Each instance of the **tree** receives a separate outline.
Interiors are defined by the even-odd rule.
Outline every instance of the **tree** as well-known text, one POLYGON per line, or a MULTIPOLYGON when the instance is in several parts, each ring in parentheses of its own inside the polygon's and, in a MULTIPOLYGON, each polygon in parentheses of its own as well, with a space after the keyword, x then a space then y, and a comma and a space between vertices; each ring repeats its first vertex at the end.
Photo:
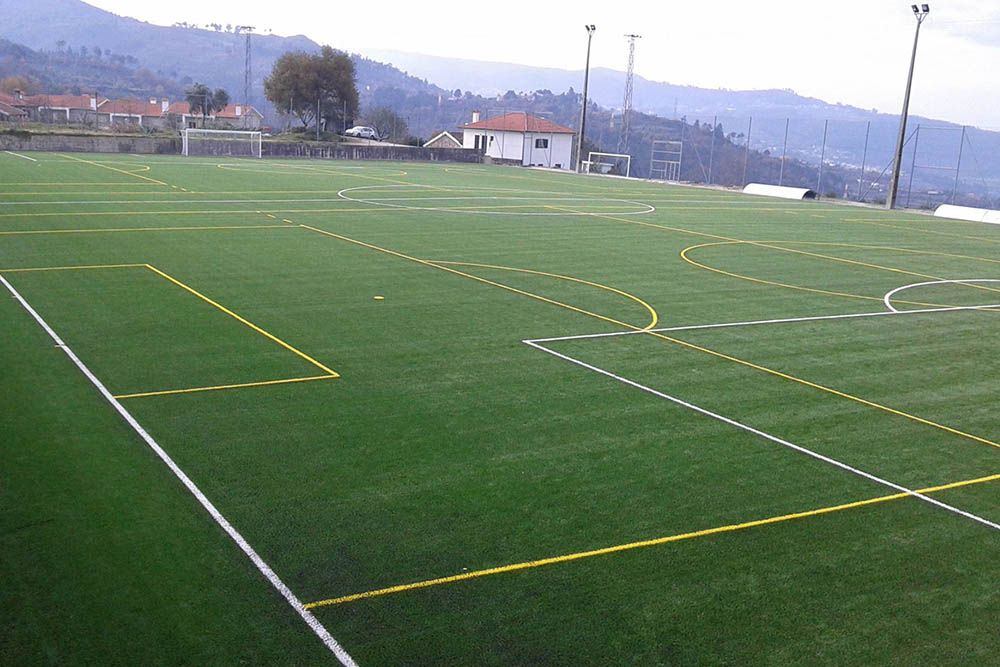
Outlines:
POLYGON ((38 86, 33 80, 25 76, 16 75, 0 79, 0 92, 11 94, 16 90, 19 90, 25 94, 34 94, 37 90, 38 86))
POLYGON ((391 138, 394 142, 399 142, 407 137, 409 132, 407 123, 405 119, 397 113, 385 107, 378 107, 367 111, 364 115, 366 124, 375 129, 380 140, 391 138))
POLYGON ((265 96, 279 111, 296 116, 305 128, 314 122, 318 129, 332 120, 346 121, 357 113, 358 101, 354 63, 347 54, 335 50, 329 46, 324 46, 319 54, 310 54, 303 52, 286 52, 275 62, 270 76, 264 82, 265 96))
POLYGON ((213 92, 207 85, 200 83, 196 83, 186 91, 186 100, 190 107, 191 113, 201 113, 202 117, 202 126, 204 127, 207 116, 225 108, 228 104, 230 99, 228 93, 223 89, 219 88, 213 92))

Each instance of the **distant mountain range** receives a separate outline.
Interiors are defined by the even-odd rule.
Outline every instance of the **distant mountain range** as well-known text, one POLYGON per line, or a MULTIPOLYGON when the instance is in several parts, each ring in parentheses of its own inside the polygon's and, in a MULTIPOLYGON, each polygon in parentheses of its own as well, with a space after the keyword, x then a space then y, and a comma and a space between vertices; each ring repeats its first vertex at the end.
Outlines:
MULTIPOLYGON (((234 101, 243 101, 245 52, 245 36, 233 32, 176 26, 160 26, 113 14, 78 0, 0 0, 0 36, 36 50, 59 51, 66 49, 109 52, 133 57, 138 65, 160 76, 172 77, 184 85, 197 81, 214 88, 225 88, 234 101)), ((275 61, 286 51, 318 52, 320 45, 305 36, 252 35, 252 82, 249 102, 267 112, 270 106, 263 97, 263 80, 269 75, 275 61)), ((360 56, 354 56, 358 79, 377 87, 390 86, 409 92, 426 91, 436 94, 442 92, 433 85, 409 76, 391 67, 360 56)))
MULTIPOLYGON (((879 170, 890 162, 899 120, 897 116, 801 96, 789 90, 734 91, 673 85, 635 76, 634 109, 661 117, 722 124, 726 136, 737 142, 750 138, 751 148, 777 156, 787 148, 787 155, 818 165, 821 160, 879 170)), ((183 88, 195 81, 229 90, 232 100, 243 101, 245 36, 222 29, 204 29, 187 26, 159 26, 107 12, 77 0, 0 0, 0 36, 36 50, 60 53, 63 49, 99 51, 106 57, 129 55, 131 65, 150 74, 146 79, 173 79, 183 88)), ((529 97, 507 93, 547 90, 557 93, 582 89, 583 72, 375 50, 353 55, 363 105, 388 106, 407 118, 414 133, 450 128, 467 117, 465 106, 448 100, 458 88, 485 96, 471 98, 487 114, 510 110, 532 110, 529 97)), ((962 150, 962 180, 976 180, 1000 190, 1000 133, 971 129, 964 132, 957 124, 911 116, 911 130, 922 125, 917 160, 909 153, 904 159, 904 170, 913 164, 943 184, 950 178, 962 150)), ((269 123, 277 124, 278 117, 263 96, 263 81, 280 55, 295 50, 314 52, 321 46, 306 36, 254 35, 250 103, 264 111, 269 123)), ((590 128, 587 140, 599 142, 605 150, 613 150, 617 128, 614 110, 621 108, 625 73, 596 67, 590 77, 590 99, 612 111, 607 126, 590 128)), ((639 155, 636 160, 648 162, 648 155, 639 155)))

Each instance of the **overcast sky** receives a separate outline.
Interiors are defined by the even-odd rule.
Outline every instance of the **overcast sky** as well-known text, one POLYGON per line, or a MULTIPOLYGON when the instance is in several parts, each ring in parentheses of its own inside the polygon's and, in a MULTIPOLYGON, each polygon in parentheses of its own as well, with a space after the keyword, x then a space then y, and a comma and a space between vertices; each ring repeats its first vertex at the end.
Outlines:
MULTIPOLYGON (((585 23, 596 23, 591 65, 625 70, 627 55, 626 33, 642 34, 636 48, 636 73, 652 80, 711 88, 790 88, 803 95, 893 113, 899 113, 915 25, 909 2, 894 0, 760 0, 752 3, 727 0, 646 3, 629 0, 560 2, 515 0, 481 3, 444 0, 398 3, 318 3, 299 0, 257 4, 233 0, 178 0, 138 4, 132 0, 88 0, 91 5, 165 26, 177 21, 251 24, 284 35, 303 34, 319 42, 364 55, 366 49, 392 49, 434 55, 582 70, 586 45, 585 23)), ((996 0, 941 0, 931 3, 931 13, 922 28, 910 113, 1000 130, 1000 3, 996 0)))

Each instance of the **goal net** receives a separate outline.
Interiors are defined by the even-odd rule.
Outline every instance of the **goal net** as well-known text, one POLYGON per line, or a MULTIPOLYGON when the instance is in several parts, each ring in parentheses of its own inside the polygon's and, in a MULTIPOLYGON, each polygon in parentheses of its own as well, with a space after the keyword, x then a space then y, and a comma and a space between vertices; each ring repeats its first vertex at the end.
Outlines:
POLYGON ((258 131, 221 130, 190 128, 184 128, 182 139, 182 154, 186 156, 212 156, 253 157, 260 158, 262 154, 262 133, 258 131))
POLYGON ((630 176, 630 170, 631 156, 627 154, 620 154, 596 152, 589 152, 588 156, 588 160, 584 162, 584 172, 609 175, 630 176))

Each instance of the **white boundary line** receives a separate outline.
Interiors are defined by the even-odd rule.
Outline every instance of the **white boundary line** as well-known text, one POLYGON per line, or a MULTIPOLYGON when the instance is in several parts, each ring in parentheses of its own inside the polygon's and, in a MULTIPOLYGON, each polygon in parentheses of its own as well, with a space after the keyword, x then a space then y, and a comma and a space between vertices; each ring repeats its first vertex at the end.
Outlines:
MULTIPOLYGON (((883 302, 888 309, 893 312, 900 312, 891 304, 891 298, 897 293, 907 289, 933 285, 948 284, 962 284, 991 283, 999 283, 1000 279, 985 279, 967 279, 945 280, 938 280, 909 284, 898 287, 886 293, 883 298, 883 302)), ((980 306, 984 308, 989 306, 980 306)))
POLYGON ((785 447, 879 484, 906 494, 940 508, 971 520, 996 530, 1000 530, 1000 525, 984 518, 939 501, 931 497, 874 475, 755 428, 644 385, 606 370, 550 349, 530 340, 524 340, 523 343, 563 360, 602 375, 670 402, 785 447))
POLYGON ((531 343, 541 343, 636 335, 652 333, 662 333, 693 330, 713 329, 802 322, 853 319, 871 317, 952 312, 1000 308, 1000 304, 990 304, 986 305, 945 307, 937 308, 879 311, 834 315, 758 320, 681 326, 643 330, 633 330, 532 339, 522 342, 531 343))
POLYGON ((27 160, 34 162, 38 162, 38 160, 34 158, 14 152, 13 151, 5 150, 4 152, 10 155, 27 160))
POLYGON ((127 423, 167 466, 224 531, 250 559, 261 573, 286 600, 341 663, 345 667, 356 667, 354 660, 319 621, 312 612, 304 608, 303 604, 263 559, 186 474, 109 391, 11 284, 4 276, 0 275, 0 281, 15 298, 63 351, 127 423))
POLYGON ((476 199, 491 200, 495 199, 537 201, 547 199, 543 195, 555 194, 558 198, 547 200, 557 202, 575 202, 628 204, 645 210, 618 211, 610 213, 602 212, 595 215, 642 215, 656 212, 656 207, 648 203, 623 199, 604 198, 599 195, 594 196, 582 195, 566 197, 566 193, 539 192, 529 193, 533 196, 465 196, 425 198, 421 197, 383 197, 375 199, 359 199, 347 194, 362 190, 387 190, 393 188, 425 188, 450 192, 469 189, 478 192, 508 192, 509 190, 493 188, 477 190, 473 188, 438 187, 413 184, 399 185, 380 185, 360 186, 344 189, 336 193, 338 197, 348 201, 376 206, 406 210, 460 213, 468 215, 513 215, 531 217, 574 216, 594 216, 592 212, 568 212, 564 211, 542 212, 519 212, 488 210, 473 210, 457 208, 395 204, 389 202, 398 201, 410 201, 417 202, 425 200, 467 201, 476 199))

